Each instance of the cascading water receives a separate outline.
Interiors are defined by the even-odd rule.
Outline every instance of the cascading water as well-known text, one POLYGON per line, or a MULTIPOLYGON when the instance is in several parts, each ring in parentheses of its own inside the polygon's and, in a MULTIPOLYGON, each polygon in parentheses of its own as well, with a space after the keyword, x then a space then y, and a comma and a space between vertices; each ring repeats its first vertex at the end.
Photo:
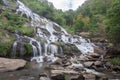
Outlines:
MULTIPOLYGON (((57 48, 59 48, 58 45, 52 44, 52 43, 61 41, 65 43, 73 44, 79 49, 82 54, 86 54, 89 53, 94 52, 94 47, 92 46, 94 46, 91 42, 86 40, 80 36, 74 35, 73 36, 67 33, 65 29, 64 29, 60 26, 54 22, 51 21, 38 15, 35 13, 34 13, 27 7, 21 2, 18 0, 17 0, 18 8, 16 9, 16 13, 21 13, 21 16, 24 15, 28 16, 26 17, 31 19, 31 26, 34 27, 35 27, 36 31, 36 37, 40 39, 40 41, 38 41, 32 38, 24 36, 21 36, 29 40, 28 44, 32 45, 33 50, 33 54, 34 54, 32 59, 30 60, 36 60, 38 62, 43 62, 45 57, 46 59, 47 57, 47 61, 52 61, 52 62, 56 60, 57 58, 53 55, 60 52, 64 53, 63 52, 62 50, 60 46, 60 49, 57 48), (36 43, 36 45, 34 44, 32 43, 36 43), (41 41, 44 40, 43 42, 41 41), (60 50, 62 51, 57 51, 60 50)), ((16 45, 16 41, 13 48, 15 49, 16 45)), ((22 43, 22 40, 21 41, 22 43)))
POLYGON ((16 40, 13 44, 13 50, 12 55, 13 57, 17 54, 16 53, 17 42, 16 40))

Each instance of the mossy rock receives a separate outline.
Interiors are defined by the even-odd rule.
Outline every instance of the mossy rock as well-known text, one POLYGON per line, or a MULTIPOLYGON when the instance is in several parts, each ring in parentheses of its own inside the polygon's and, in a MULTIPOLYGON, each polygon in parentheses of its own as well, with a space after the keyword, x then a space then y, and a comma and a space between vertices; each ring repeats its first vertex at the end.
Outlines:
POLYGON ((62 46, 64 54, 72 56, 75 55, 77 56, 81 54, 77 47, 75 45, 71 44, 64 44, 66 45, 62 46))
POLYGON ((62 42, 53 42, 50 44, 54 44, 60 46, 64 46, 64 43, 62 42))

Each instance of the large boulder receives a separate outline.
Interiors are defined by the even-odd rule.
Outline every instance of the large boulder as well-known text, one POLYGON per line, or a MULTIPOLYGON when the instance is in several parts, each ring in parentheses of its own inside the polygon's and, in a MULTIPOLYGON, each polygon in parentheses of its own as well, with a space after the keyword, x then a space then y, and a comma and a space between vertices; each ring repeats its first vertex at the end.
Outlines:
POLYGON ((11 71, 16 70, 25 66, 26 65, 26 61, 21 59, 12 59, 4 58, 0 58, 0 72, 11 71))

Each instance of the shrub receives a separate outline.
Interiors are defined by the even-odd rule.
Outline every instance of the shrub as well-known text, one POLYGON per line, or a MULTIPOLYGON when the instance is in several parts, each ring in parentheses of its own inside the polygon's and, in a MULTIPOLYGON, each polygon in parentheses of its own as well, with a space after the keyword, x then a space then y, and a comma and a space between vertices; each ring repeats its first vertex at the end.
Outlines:
POLYGON ((26 43, 25 45, 24 43, 25 52, 24 56, 31 56, 33 52, 32 47, 31 45, 26 43))
POLYGON ((11 47, 12 47, 12 42, 13 44, 12 40, 11 42, 4 43, 0 43, 1 44, 0 47, 0 56, 7 57, 9 56, 11 47))
POLYGON ((120 57, 115 57, 109 60, 109 61, 111 64, 120 66, 120 57))

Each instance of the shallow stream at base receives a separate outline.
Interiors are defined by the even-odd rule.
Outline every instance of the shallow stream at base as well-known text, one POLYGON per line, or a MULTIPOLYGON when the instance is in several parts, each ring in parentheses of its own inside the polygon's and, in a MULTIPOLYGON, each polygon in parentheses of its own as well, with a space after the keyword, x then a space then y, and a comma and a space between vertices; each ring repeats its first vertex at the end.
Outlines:
MULTIPOLYGON (((26 67, 23 69, 18 70, 9 72, 0 72, 0 80, 39 80, 39 75, 45 73, 50 72, 45 69, 46 66, 50 66, 49 65, 45 63, 43 64, 44 63, 38 64, 33 62, 29 62, 31 63, 28 63, 26 67)), ((115 74, 114 72, 114 74, 110 72, 102 72, 107 75, 101 77, 108 77, 108 79, 106 80, 120 80, 120 74, 115 74)))

